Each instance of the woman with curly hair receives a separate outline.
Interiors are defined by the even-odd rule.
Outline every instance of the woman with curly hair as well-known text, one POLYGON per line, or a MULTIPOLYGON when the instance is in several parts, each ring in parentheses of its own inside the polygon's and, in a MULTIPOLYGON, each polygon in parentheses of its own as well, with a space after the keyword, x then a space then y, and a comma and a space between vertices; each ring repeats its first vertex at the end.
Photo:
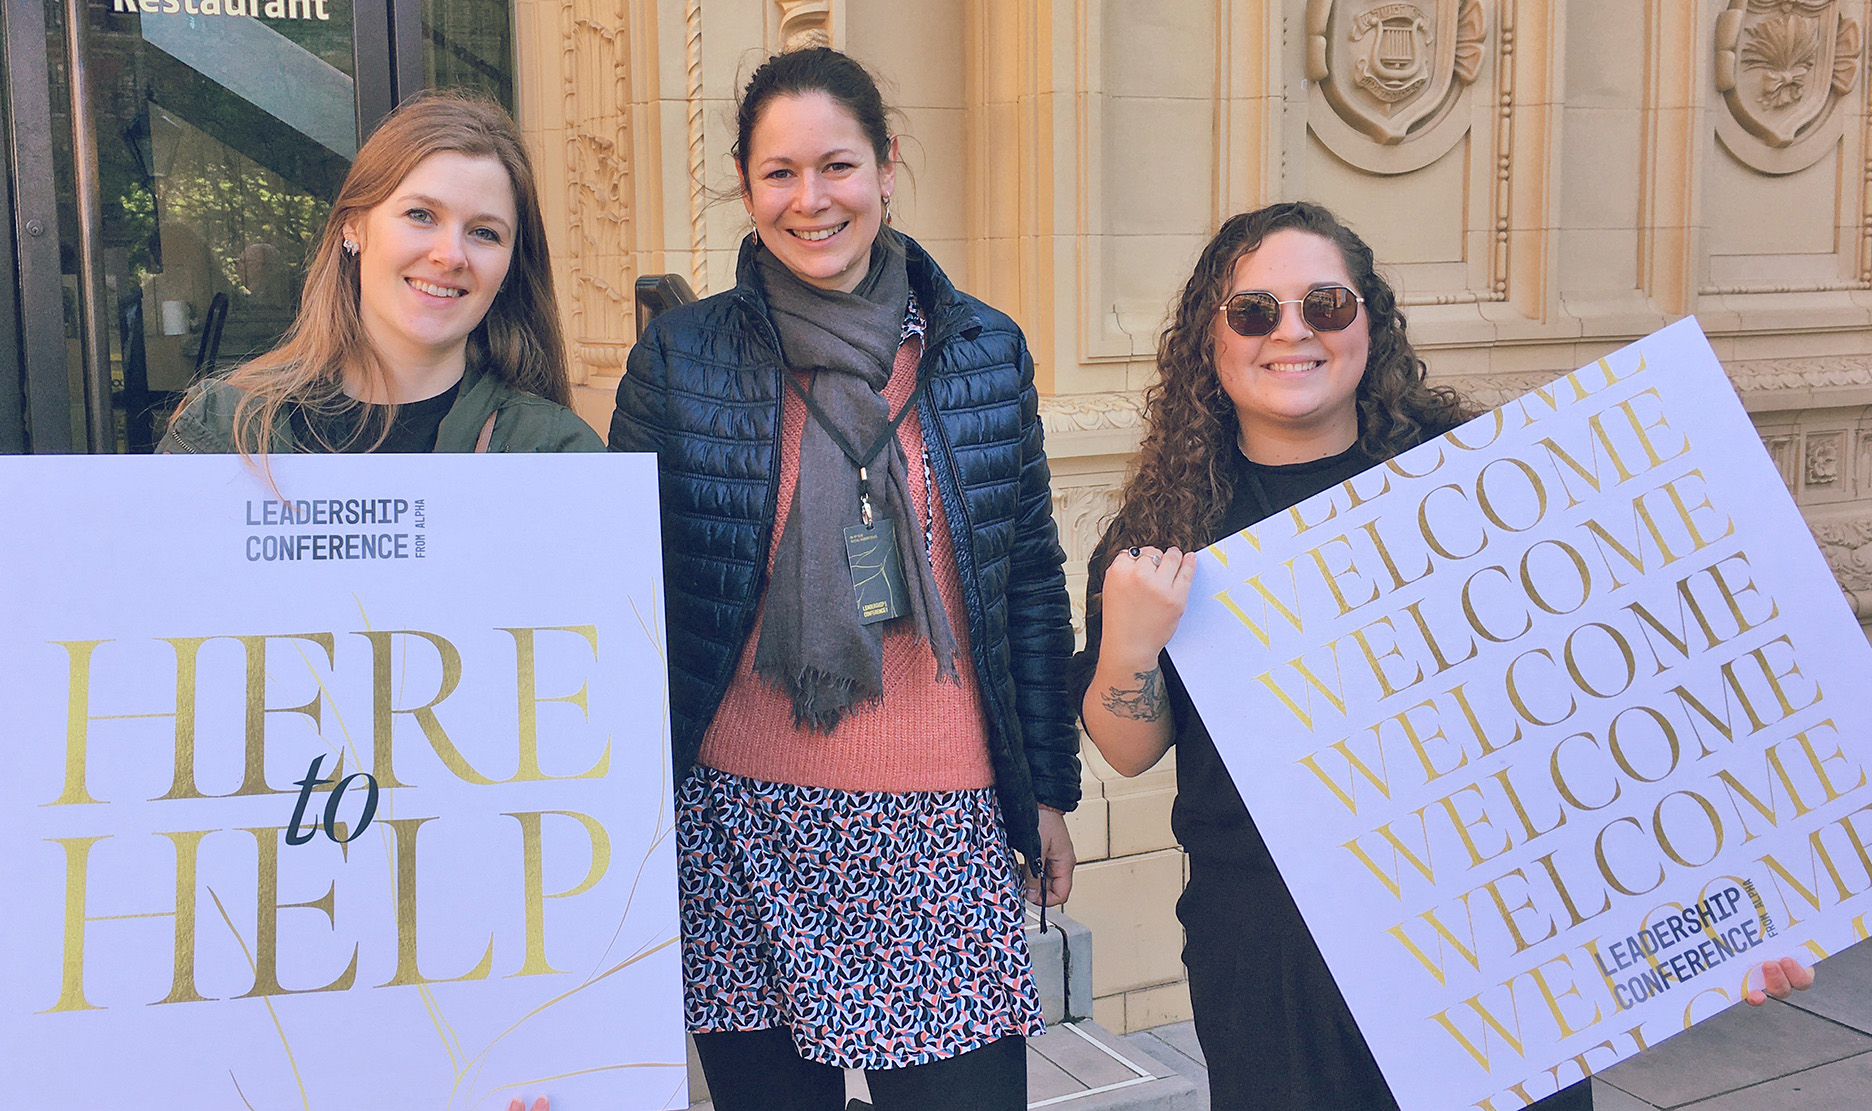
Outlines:
MULTIPOLYGON (((1173 829, 1189 856, 1190 878, 1178 906, 1196 1028, 1208 1065, 1214 1106, 1232 1110, 1383 1109, 1397 1106, 1198 713, 1162 653, 1184 610, 1198 549, 1276 514, 1458 424, 1471 415, 1453 391, 1428 385, 1389 284, 1376 273, 1371 247, 1323 207, 1298 201, 1277 204, 1230 218, 1204 250, 1158 343, 1159 381, 1146 393, 1146 433, 1116 516, 1091 557, 1087 604, 1087 646, 1078 659, 1085 730, 1114 768, 1130 777, 1151 768, 1174 742, 1178 750, 1173 829)), ((1534 1104, 1538 1111, 1582 1111, 1591 1106, 1590 1084, 1581 1081, 1534 1104)), ((1762 969, 1769 995, 1811 984, 1811 974, 1791 962, 1762 969)))

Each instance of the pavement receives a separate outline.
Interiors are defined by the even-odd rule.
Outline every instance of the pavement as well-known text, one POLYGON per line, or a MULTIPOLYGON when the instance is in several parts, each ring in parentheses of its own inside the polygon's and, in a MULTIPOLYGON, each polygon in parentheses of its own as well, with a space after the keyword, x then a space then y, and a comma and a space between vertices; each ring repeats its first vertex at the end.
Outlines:
MULTIPOLYGON (((1872 940, 1835 955, 1819 968, 1815 987, 1784 1002, 1771 1000, 1762 1008, 1736 1006, 1593 1077, 1595 1111, 1872 1111, 1872 940)), ((1191 1023, 1184 1022, 1119 1036, 1087 1021, 1050 1024, 1047 1034, 1029 1043, 1029 1107, 1069 1111, 1210 1111, 1205 1062, 1191 1023)), ((847 1077, 853 1111, 866 1109, 862 1074, 847 1077)), ((700 1101, 694 1111, 706 1111, 710 1104, 700 1101)))
MULTIPOLYGON (((1763 1007, 1736 1006, 1594 1076, 1594 1111, 1872 1111, 1872 940, 1832 956, 1818 970, 1815 987, 1784 1002, 1771 1000, 1763 1007)), ((1192 1107, 1207 1111, 1206 1068, 1190 1022, 1129 1034, 1123 1043, 1195 1082, 1201 1094, 1192 1107)), ((1131 1105, 1152 1111, 1171 1111, 1172 1103, 1131 1105)))

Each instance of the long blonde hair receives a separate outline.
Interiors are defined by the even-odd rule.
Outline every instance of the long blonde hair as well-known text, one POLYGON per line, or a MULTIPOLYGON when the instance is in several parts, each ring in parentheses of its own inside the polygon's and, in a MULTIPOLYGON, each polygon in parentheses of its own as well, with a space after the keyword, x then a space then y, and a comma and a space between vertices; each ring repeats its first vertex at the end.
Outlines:
MULTIPOLYGON (((315 412, 332 412, 354 405, 342 388, 347 368, 378 385, 388 385, 391 372, 365 332, 359 312, 359 260, 343 250, 344 228, 390 197, 411 170, 431 155, 444 152, 497 159, 509 174, 519 219, 513 257, 505 281, 484 317, 467 339, 469 364, 519 390, 569 406, 571 390, 537 187, 531 164, 513 119, 493 101, 446 91, 411 99, 386 118, 360 149, 332 207, 311 261, 297 316, 279 346, 237 368, 228 378, 243 393, 234 411, 234 445, 245 456, 264 456, 281 409, 293 403, 315 412)), ((379 443, 388 432, 395 406, 372 406, 368 411, 375 426, 360 427, 359 436, 379 443)))

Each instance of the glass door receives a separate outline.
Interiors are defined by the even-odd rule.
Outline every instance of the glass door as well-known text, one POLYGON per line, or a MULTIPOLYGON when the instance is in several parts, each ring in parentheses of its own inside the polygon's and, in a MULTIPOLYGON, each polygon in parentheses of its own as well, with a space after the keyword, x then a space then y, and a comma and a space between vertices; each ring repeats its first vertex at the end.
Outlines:
POLYGON ((36 201, 55 216, 59 342, 48 343, 54 320, 25 316, 21 324, 42 333, 26 364, 31 450, 150 451, 181 392, 195 379, 276 342, 293 317, 300 270, 359 143, 358 51, 369 43, 348 0, 111 0, 44 0, 41 61, 24 73, 10 66, 14 95, 43 83, 46 131, 13 138, 42 141, 50 156, 50 182, 15 178, 23 205, 36 201))
POLYGON ((167 417, 190 383, 273 346, 294 319, 304 264, 363 135, 401 99, 427 86, 469 87, 514 108, 512 0, 7 0, 3 13, 7 173, 0 201, 11 206, 15 288, 0 277, 0 365, 0 398, 0 451, 147 452, 159 441, 167 417))

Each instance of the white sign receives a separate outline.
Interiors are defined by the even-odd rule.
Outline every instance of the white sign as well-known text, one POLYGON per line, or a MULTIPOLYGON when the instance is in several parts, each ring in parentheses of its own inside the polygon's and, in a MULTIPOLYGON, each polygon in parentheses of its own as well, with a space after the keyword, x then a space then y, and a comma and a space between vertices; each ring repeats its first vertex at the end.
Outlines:
POLYGON ((1766 451, 1693 320, 1685 320, 1205 550, 1171 655, 1404 1111, 1521 1107, 1740 1001, 1745 972, 1763 960, 1791 954, 1811 962, 1865 937, 1872 903, 1872 653, 1766 451))
POLYGON ((686 1108, 655 471, 649 456, 567 455, 274 456, 270 486, 236 456, 0 458, 0 695, 10 759, 0 786, 0 867, 8 909, 0 919, 0 1071, 13 1098, 79 1108, 505 1108, 512 1097, 550 1095, 555 1110, 686 1108))

